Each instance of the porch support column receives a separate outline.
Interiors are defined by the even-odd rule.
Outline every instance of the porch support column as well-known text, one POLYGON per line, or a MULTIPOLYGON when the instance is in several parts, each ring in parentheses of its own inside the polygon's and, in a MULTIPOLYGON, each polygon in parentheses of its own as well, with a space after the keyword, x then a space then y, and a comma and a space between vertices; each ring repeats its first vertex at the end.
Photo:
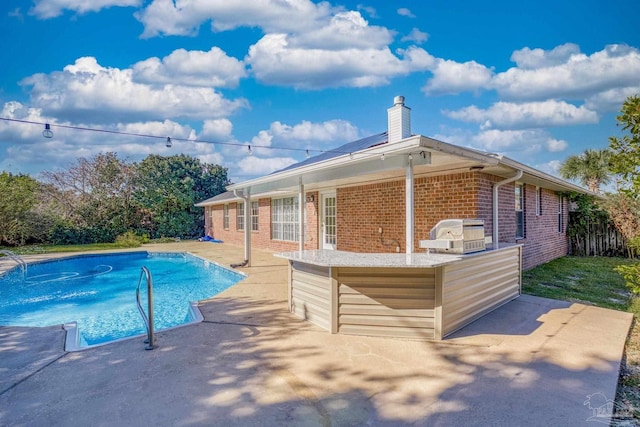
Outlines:
POLYGON ((244 207, 244 254, 245 266, 250 267, 251 265, 251 209, 250 202, 251 204, 250 193, 250 187, 247 187, 240 192, 236 190, 233 191, 235 196, 243 199, 244 207))
POLYGON ((519 180, 523 175, 523 170, 517 170, 514 176, 503 180, 498 182, 493 185, 493 207, 492 230, 492 244, 495 249, 499 248, 499 188, 504 185, 519 180))
POLYGON ((406 254, 413 254, 414 238, 414 179, 412 158, 409 154, 406 168, 405 189, 405 193, 406 199, 405 203, 406 219, 406 254))
POLYGON ((299 216, 298 220, 299 224, 299 252, 304 250, 305 237, 304 216, 305 218, 306 201, 304 187, 304 185, 302 181, 302 177, 300 177, 299 182, 299 195, 298 193, 299 201, 299 213, 298 211, 299 216))
POLYGON ((244 233, 245 259, 247 262, 247 267, 251 267, 251 205, 250 188, 249 186, 243 194, 244 204, 244 233))

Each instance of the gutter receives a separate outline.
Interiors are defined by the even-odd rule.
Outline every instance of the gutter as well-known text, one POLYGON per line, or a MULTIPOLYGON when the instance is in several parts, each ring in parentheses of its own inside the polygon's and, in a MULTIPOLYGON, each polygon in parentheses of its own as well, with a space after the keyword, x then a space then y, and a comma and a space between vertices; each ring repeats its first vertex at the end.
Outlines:
POLYGON ((499 197, 499 188, 504 185, 519 180, 523 175, 523 170, 518 169, 515 176, 506 179, 498 182, 494 184, 493 189, 493 216, 492 237, 493 247, 498 249, 499 245, 499 222, 498 218, 499 208, 498 195, 499 197))

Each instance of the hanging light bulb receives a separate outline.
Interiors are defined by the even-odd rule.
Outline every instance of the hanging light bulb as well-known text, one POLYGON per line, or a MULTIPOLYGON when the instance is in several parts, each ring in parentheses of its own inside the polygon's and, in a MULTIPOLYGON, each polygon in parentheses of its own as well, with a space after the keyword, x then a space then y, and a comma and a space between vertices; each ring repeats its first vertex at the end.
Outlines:
POLYGON ((349 153, 349 157, 352 161, 353 159, 353 153, 349 153))
POLYGON ((310 154, 308 148, 306 151, 306 157, 307 159, 310 158, 310 154))
POLYGON ((52 138, 53 136, 53 132, 51 131, 50 124, 47 123, 46 122, 44 131, 42 133, 43 137, 48 138, 52 138))
POLYGON ((166 147, 170 148, 171 146, 172 148, 172 141, 170 137, 167 137, 166 142, 166 147))
POLYGON ((413 157, 411 153, 408 155, 408 160, 413 160, 413 157))
POLYGON ((383 152, 381 155, 381 160, 384 161, 385 159, 385 155, 383 152))
POLYGON ((247 153, 250 157, 253 153, 251 147, 251 145, 248 145, 248 153, 247 153))

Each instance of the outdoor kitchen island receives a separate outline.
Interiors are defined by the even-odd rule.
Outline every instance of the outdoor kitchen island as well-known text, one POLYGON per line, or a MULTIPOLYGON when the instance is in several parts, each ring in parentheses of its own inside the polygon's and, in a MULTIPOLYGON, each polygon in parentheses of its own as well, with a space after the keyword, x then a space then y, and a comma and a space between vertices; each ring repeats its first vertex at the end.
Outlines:
POLYGON ((289 260, 288 288, 288 303, 291 312, 332 333, 439 340, 520 295, 521 287, 521 244, 503 244, 499 247, 466 254, 426 253, 401 254, 397 253, 357 253, 333 250, 310 250, 279 253, 274 255, 289 260))

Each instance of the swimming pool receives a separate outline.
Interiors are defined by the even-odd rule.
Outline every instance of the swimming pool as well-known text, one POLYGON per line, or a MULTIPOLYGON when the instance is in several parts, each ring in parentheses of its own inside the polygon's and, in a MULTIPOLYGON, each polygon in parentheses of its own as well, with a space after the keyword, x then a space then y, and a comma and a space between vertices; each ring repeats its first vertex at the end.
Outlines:
MULTIPOLYGON (((136 304, 135 293, 142 266, 146 266, 153 276, 155 329, 161 330, 186 324, 201 320, 201 315, 191 302, 209 298, 238 283, 244 275, 187 253, 156 253, 141 251, 115 254, 84 255, 29 264, 25 276, 19 267, 0 275, 0 326, 49 326, 63 324, 67 330, 66 350, 78 350, 144 334, 146 329, 136 304)), ((142 286, 143 306, 146 307, 146 287, 142 286)))

